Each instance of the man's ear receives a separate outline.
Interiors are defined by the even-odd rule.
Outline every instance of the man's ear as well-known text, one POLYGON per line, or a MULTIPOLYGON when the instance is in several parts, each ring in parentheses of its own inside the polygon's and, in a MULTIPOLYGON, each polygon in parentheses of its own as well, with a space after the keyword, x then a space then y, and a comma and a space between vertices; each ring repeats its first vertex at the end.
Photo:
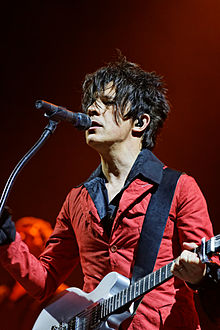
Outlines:
POLYGON ((134 134, 135 135, 142 135, 144 131, 145 131, 148 126, 150 122, 150 116, 147 114, 142 114, 141 116, 134 121, 132 131, 134 134))

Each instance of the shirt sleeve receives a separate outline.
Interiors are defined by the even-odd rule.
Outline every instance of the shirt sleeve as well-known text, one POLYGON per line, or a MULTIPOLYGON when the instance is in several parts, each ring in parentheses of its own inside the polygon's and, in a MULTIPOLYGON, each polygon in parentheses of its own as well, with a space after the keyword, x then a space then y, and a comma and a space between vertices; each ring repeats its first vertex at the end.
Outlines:
POLYGON ((70 219, 69 210, 70 204, 74 208, 73 194, 69 194, 66 199, 59 214, 57 218, 55 227, 53 232, 46 244, 45 249, 39 258, 41 263, 45 268, 50 275, 54 280, 56 284, 56 288, 68 277, 78 263, 79 261, 79 253, 78 246, 74 232, 72 226, 70 219))
POLYGON ((209 216, 206 201, 195 179, 185 174, 183 174, 180 178, 177 186, 175 195, 177 200, 176 204, 177 206, 177 219, 176 217, 179 239, 181 246, 183 242, 194 242, 199 245, 201 244, 201 238, 205 237, 206 239, 210 239, 213 235, 213 230, 211 222, 209 216))
POLYGON ((78 248, 75 236, 70 222, 68 213, 69 195, 68 195, 57 218, 57 221, 54 230, 47 243, 44 251, 39 258, 37 258, 29 252, 28 246, 22 241, 20 236, 17 232, 15 241, 10 244, 0 246, 0 259, 2 264, 15 279, 26 289, 29 294, 38 299, 42 300, 53 294, 57 288, 69 275, 79 260, 78 248))

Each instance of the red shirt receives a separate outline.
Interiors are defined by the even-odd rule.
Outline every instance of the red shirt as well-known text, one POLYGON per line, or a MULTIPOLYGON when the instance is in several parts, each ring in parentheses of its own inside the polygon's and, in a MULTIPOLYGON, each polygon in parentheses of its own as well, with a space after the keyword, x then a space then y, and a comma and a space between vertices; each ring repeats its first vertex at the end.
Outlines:
MULTIPOLYGON (((26 247, 17 234, 16 241, 9 245, 0 247, 1 261, 13 276, 22 283, 29 292, 40 300, 51 294, 61 282, 65 280, 76 264, 80 260, 84 276, 84 290, 88 292, 92 291, 106 274, 112 271, 116 271, 127 277, 131 278, 135 254, 146 210, 151 196, 152 180, 148 181, 136 177, 123 192, 114 221, 110 237, 107 236, 104 230, 96 206, 84 185, 73 189, 67 197, 59 214, 54 231, 48 242, 45 250, 40 258, 40 262, 30 255, 26 247)), ((193 178, 183 174, 178 182, 154 270, 158 269, 176 258, 182 250, 182 242, 193 241, 199 244, 202 237, 210 238, 213 234, 204 197, 193 178)), ((143 300, 131 324, 125 328, 134 329, 186 329, 191 330, 200 329, 198 318, 194 308, 192 291, 181 281, 176 278, 172 278, 146 295, 143 300)))

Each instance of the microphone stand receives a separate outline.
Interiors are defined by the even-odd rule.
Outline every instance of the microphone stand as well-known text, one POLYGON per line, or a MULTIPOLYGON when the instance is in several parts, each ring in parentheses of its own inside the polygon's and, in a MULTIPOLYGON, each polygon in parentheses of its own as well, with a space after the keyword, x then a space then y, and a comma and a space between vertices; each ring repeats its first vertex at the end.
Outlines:
POLYGON ((26 164, 35 154, 41 147, 45 142, 51 135, 55 130, 59 122, 51 120, 50 119, 48 123, 39 139, 33 146, 23 157, 18 163, 15 167, 13 171, 12 171, 4 188, 0 201, 0 216, 1 216, 8 197, 15 180, 19 173, 23 168, 26 164))

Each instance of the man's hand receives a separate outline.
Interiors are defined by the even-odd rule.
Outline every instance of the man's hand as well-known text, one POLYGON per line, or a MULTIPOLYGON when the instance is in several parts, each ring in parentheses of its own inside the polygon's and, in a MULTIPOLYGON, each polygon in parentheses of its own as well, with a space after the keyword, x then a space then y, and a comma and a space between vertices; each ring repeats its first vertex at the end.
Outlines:
POLYGON ((198 246, 194 243, 183 243, 183 245, 185 249, 181 254, 176 260, 176 261, 172 266, 171 270, 174 276, 176 276, 182 280, 188 282, 192 284, 197 284, 201 281, 205 274, 206 270, 206 265, 203 263, 201 261, 197 254, 190 251, 197 247, 198 246))
POLYGON ((5 207, 0 218, 0 245, 9 244, 15 240, 16 232, 15 225, 13 221, 12 220, 11 212, 9 208, 7 207, 5 207))

